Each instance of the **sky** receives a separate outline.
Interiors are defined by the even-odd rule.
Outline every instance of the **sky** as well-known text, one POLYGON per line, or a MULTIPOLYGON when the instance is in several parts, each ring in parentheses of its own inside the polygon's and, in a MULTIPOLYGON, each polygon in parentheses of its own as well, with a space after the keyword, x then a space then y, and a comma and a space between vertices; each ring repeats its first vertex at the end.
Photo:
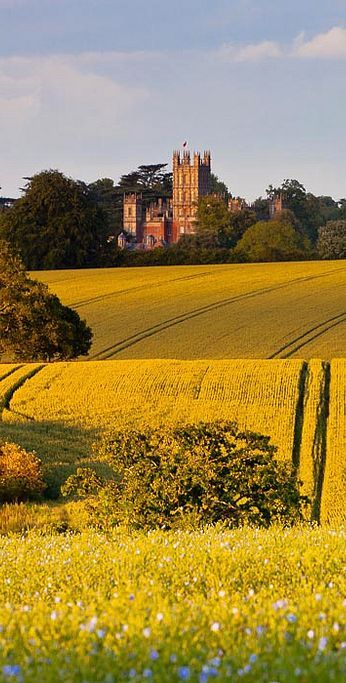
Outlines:
POLYGON ((311 193, 332 195, 336 199, 346 196, 346 0, 133 0, 0 0, 0 194, 19 197, 24 178, 47 168, 58 168, 69 176, 90 182, 107 176, 115 180, 144 163, 171 163, 172 151, 187 140, 191 150, 211 149, 213 171, 228 185, 232 193, 251 200, 264 194, 269 184, 279 185, 286 178, 297 178, 311 193))

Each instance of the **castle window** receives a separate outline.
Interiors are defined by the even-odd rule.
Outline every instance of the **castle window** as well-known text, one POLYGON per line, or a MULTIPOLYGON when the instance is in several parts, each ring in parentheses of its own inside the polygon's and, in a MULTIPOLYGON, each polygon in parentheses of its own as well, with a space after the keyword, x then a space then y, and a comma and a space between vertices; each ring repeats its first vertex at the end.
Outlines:
POLYGON ((128 217, 131 217, 132 215, 132 207, 128 207, 128 217))

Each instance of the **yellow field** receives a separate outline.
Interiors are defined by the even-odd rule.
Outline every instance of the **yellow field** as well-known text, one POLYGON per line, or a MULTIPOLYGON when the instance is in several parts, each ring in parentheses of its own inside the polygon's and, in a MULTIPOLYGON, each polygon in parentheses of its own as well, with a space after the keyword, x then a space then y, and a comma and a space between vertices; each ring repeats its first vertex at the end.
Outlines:
POLYGON ((301 360, 205 360, 193 361, 146 359, 140 361, 131 360, 65 363, 20 368, 0 383, 0 398, 3 385, 7 396, 12 383, 14 387, 0 422, 0 437, 13 440, 28 448, 34 448, 43 459, 53 487, 64 480, 81 460, 99 467, 91 451, 91 444, 102 434, 116 427, 154 425, 168 423, 221 419, 234 420, 243 428, 269 435, 278 449, 278 458, 294 462, 304 483, 304 492, 312 498, 313 518, 319 518, 322 495, 322 520, 334 525, 345 521, 346 484, 344 450, 346 441, 345 402, 346 361, 335 361, 330 365, 317 359, 307 363, 301 360), (26 381, 18 384, 20 377, 26 381))
POLYGON ((327 447, 327 456, 325 464, 324 484, 322 493, 321 510, 321 521, 333 524, 341 522, 346 525, 346 399, 346 359, 339 359, 331 362, 330 393, 328 426, 327 447))
POLYGON ((346 261, 312 262, 163 267, 40 272, 33 275, 47 283, 63 302, 75 308, 94 330, 94 342, 91 354, 92 359, 137 358, 217 359, 232 358, 329 358, 345 356, 346 338, 346 261))

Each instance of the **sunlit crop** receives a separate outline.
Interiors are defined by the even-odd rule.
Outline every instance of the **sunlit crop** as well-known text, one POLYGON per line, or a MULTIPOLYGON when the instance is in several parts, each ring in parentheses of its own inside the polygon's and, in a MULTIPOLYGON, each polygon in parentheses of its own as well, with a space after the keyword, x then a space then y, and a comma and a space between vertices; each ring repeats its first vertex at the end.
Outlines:
POLYGON ((34 276, 47 283, 63 302, 75 308, 93 329, 95 340, 90 354, 94 359, 129 358, 178 358, 182 359, 253 358, 322 358, 343 357, 346 345, 345 304, 341 295, 346 289, 346 261, 320 262, 276 263, 134 268, 38 272, 34 276))
MULTIPOLYGON (((49 484, 56 492, 77 463, 90 460, 92 446, 104 433, 116 428, 151 426, 156 427, 166 423, 210 421, 222 419, 236 421, 240 427, 271 436, 272 443, 278 447, 278 458, 294 462, 303 483, 302 492, 311 498, 311 509, 306 511, 309 518, 319 519, 321 496, 323 491, 322 519, 334 525, 344 521, 346 486, 344 473, 345 417, 345 361, 333 361, 330 368, 328 363, 315 359, 307 363, 300 360, 235 360, 211 361, 145 360, 108 361, 51 364, 42 367, 30 365, 20 368, 0 382, 9 400, 0 425, 0 438, 17 442, 29 450, 35 450, 44 461, 49 484)), ((102 467, 93 456, 94 467, 102 467)))
POLYGON ((327 453, 322 494, 321 513, 321 521, 333 524, 341 523, 346 524, 346 359, 338 359, 331 362, 330 395, 327 440, 327 453))
POLYGON ((64 681, 69 683, 135 681, 207 683, 211 681, 231 681, 291 683, 295 681, 324 683, 344 680, 346 639, 345 628, 346 617, 345 534, 307 529, 258 531, 242 529, 232 532, 210 531, 189 533, 156 532, 146 536, 121 533, 112 538, 88 532, 75 536, 41 536, 30 533, 26 538, 4 537, 0 538, 0 677, 2 681, 24 681, 28 683, 64 681))

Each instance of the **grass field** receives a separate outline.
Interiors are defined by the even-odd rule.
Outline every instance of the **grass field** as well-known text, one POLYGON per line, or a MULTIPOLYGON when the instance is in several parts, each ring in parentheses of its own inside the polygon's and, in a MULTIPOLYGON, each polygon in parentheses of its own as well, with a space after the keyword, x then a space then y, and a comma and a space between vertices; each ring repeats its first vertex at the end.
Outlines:
POLYGON ((172 533, 157 532, 146 535, 131 535, 120 532, 112 538, 90 531, 74 536, 41 536, 31 532, 26 538, 0 537, 0 680, 53 683, 115 683, 125 681, 162 683, 228 681, 252 683, 328 683, 345 681, 346 618, 345 533, 303 529, 285 530, 273 528, 268 531, 249 530, 172 533))
POLYGON ((34 275, 48 284, 63 302, 73 307, 93 328, 94 342, 91 354, 92 359, 132 358, 220 359, 229 358, 321 358, 325 360, 345 355, 346 335, 346 261, 323 262, 310 262, 164 267, 39 272, 34 275))
POLYGON ((66 363, 20 366, 16 371, 12 366, 0 383, 0 398, 4 396, 0 438, 17 442, 29 449, 34 449, 44 461, 46 477, 53 496, 58 493, 60 485, 79 463, 90 464, 99 470, 105 467, 92 452, 92 443, 114 428, 147 425, 158 426, 163 423, 193 422, 221 419, 236 421, 240 427, 268 435, 277 447, 279 459, 294 463, 304 484, 303 491, 311 498, 313 519, 319 519, 322 499, 322 520, 335 526, 346 522, 346 488, 344 455, 345 433, 344 393, 346 370, 344 361, 323 362, 315 359, 308 363, 299 359, 277 360, 205 360, 193 361, 145 360, 130 360, 66 363))

